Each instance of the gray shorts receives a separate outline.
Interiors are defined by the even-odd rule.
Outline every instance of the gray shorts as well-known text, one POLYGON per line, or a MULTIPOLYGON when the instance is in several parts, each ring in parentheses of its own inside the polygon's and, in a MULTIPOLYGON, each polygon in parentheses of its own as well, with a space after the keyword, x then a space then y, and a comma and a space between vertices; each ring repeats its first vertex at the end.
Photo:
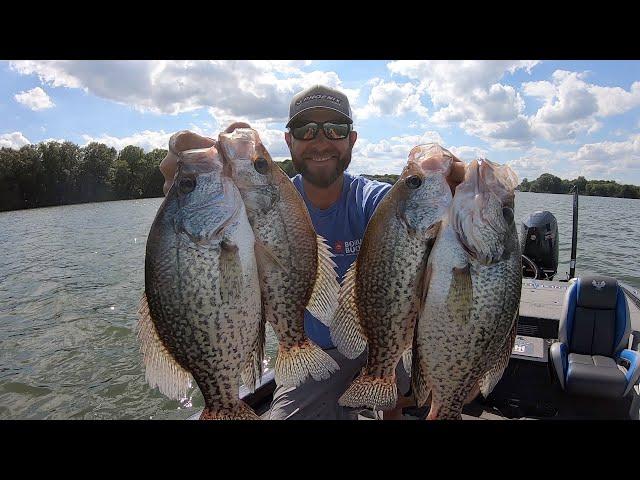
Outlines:
MULTIPOLYGON (((354 378, 359 374, 367 359, 366 351, 358 358, 351 360, 343 356, 337 348, 325 350, 337 363, 341 369, 332 374, 329 379, 322 381, 316 381, 310 378, 297 387, 287 387, 277 386, 274 394, 269 416, 269 420, 357 420, 360 409, 348 408, 338 405, 338 399, 346 390, 354 378)), ((403 367, 402 360, 396 368, 396 380, 399 394, 406 395, 410 388, 410 378, 403 367)))

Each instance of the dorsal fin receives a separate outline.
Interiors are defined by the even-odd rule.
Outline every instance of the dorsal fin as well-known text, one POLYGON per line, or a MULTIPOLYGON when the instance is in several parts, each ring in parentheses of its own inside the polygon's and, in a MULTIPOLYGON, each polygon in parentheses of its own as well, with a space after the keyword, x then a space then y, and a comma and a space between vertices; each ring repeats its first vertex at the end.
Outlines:
POLYGON ((325 243, 325 239, 318 235, 317 238, 317 247, 318 257, 316 277, 312 294, 307 305, 308 311, 325 325, 329 326, 334 313, 337 307, 340 286, 337 280, 335 270, 336 266, 332 259, 333 255, 325 243))
POLYGON ((367 340, 359 320, 357 308, 356 288, 357 260, 350 267, 346 273, 339 294, 338 307, 333 317, 330 327, 330 332, 332 341, 337 348, 342 354, 351 359, 357 358, 365 349, 367 345, 367 340))
POLYGON ((190 373, 179 365, 164 345, 152 320, 146 296, 143 293, 138 310, 139 317, 138 324, 138 337, 145 367, 145 378, 151 388, 157 387, 161 393, 172 399, 179 400, 187 397, 187 393, 192 384, 192 377, 190 373))

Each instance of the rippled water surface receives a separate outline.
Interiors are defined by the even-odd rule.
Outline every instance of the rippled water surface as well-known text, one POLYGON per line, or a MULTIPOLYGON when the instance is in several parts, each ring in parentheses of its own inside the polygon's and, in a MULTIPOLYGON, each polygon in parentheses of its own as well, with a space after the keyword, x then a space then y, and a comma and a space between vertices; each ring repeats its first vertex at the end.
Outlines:
MULTIPOLYGON (((0 261, 0 419, 162 419, 185 418, 203 408, 202 396, 195 386, 184 401, 172 401, 146 385, 135 333, 137 304, 144 287, 144 259, 146 236, 162 199, 153 199, 87 204, 0 213, 0 245, 4 254, 0 261)), ((640 230, 640 200, 580 196, 577 274, 607 273, 640 289, 640 262, 637 253, 640 230)), ((558 220, 560 240, 560 275, 569 270, 572 196, 525 193, 516 193, 516 220, 536 210, 550 210, 558 220)), ((272 366, 276 343, 272 331, 268 328, 267 361, 272 366)))

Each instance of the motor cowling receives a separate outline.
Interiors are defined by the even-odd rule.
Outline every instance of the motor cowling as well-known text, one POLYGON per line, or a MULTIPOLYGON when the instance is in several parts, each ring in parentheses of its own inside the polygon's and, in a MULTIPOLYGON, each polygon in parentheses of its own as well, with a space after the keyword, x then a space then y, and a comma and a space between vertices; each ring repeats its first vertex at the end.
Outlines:
POLYGON ((552 279, 557 272, 559 252, 559 238, 558 234, 557 221, 554 215, 548 211, 537 211, 523 218, 521 228, 521 253, 536 264, 538 272, 536 278, 540 279, 552 279))

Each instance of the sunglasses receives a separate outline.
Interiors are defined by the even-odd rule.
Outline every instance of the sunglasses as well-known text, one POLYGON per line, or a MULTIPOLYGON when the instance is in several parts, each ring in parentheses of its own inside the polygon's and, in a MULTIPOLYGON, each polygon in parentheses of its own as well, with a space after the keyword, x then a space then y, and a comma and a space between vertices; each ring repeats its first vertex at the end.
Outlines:
POLYGON ((319 122, 310 122, 305 125, 296 127, 291 127, 290 131, 294 138, 300 140, 310 140, 315 138, 321 127, 326 138, 332 140, 346 139, 351 131, 351 124, 345 123, 319 122))

